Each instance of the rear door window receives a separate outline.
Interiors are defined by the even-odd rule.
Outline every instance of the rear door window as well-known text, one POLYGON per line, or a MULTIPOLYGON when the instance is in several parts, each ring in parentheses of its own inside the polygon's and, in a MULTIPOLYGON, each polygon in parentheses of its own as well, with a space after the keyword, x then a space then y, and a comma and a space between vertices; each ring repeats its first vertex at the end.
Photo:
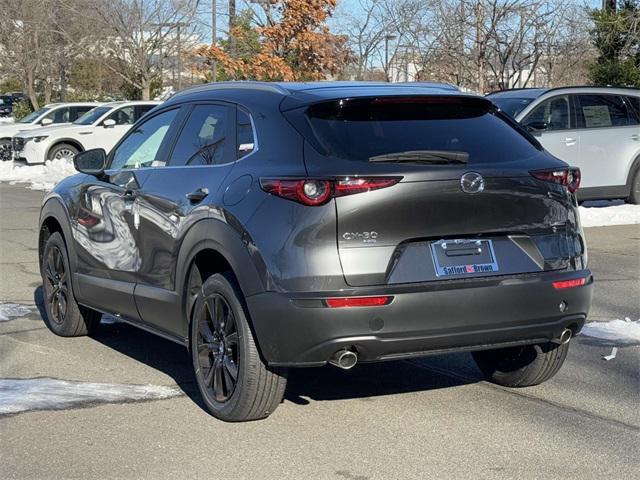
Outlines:
POLYGON ((233 162, 236 158, 235 152, 236 148, 235 135, 235 109, 224 105, 213 104, 195 105, 187 121, 179 135, 170 160, 170 165, 218 165, 233 162))
POLYGON ((414 97, 408 98, 383 97, 370 99, 339 100, 311 106, 307 112, 308 121, 315 138, 327 155, 350 160, 368 162, 375 157, 398 154, 419 155, 425 151, 440 151, 463 152, 467 154, 469 163, 491 163, 521 160, 538 154, 538 144, 507 122, 489 101, 472 97, 414 97))
POLYGON ((532 110, 523 121, 523 126, 531 128, 535 130, 553 131, 570 129, 573 127, 571 119, 569 96, 558 96, 544 101, 532 110))
POLYGON ((631 125, 640 125, 640 97, 634 96, 626 96, 623 97, 628 110, 630 114, 630 119, 631 125))
POLYGON ((616 95, 603 95, 588 94, 584 95, 576 95, 577 105, 577 118, 579 128, 602 128, 626 126, 631 124, 630 114, 621 97, 616 95))

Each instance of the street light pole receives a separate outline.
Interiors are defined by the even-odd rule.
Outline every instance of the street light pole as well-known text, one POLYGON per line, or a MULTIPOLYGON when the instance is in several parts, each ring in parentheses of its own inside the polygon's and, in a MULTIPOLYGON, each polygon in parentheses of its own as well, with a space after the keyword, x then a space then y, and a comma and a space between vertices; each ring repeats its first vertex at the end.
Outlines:
POLYGON ((393 40, 397 38, 395 35, 391 35, 389 34, 384 37, 385 43, 385 68, 384 66, 386 81, 390 83, 389 74, 389 66, 388 49, 389 41, 393 40))
MULTIPOLYGON (((212 39, 211 41, 212 47, 215 47, 217 43, 217 0, 212 0, 212 39)), ((217 62, 214 57, 212 64, 212 82, 217 82, 217 62)))

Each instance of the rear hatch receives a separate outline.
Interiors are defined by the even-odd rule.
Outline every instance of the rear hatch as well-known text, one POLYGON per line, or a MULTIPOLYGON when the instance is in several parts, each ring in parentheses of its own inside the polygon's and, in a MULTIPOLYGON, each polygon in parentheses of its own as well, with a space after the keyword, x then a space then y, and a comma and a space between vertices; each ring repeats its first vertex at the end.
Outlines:
POLYGON ((563 186, 533 178, 531 170, 567 168, 565 164, 547 154, 536 141, 500 113, 484 98, 460 95, 421 96, 411 97, 387 97, 339 99, 312 105, 305 110, 305 125, 300 128, 308 140, 304 154, 309 177, 338 179, 342 183, 364 178, 393 180, 392 185, 357 194, 336 196, 337 226, 337 244, 346 282, 354 286, 408 283, 483 276, 516 274, 566 268, 570 245, 566 230, 572 210, 571 199, 563 186))

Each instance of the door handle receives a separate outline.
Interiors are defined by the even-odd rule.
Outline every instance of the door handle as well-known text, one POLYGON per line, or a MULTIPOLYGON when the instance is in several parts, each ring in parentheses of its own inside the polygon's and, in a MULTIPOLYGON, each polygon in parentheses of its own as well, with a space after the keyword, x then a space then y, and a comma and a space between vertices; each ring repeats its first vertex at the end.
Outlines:
POLYGON ((640 135, 636 134, 633 134, 631 137, 632 140, 636 140, 636 141, 640 140, 640 135))
POLYGON ((577 144, 576 143, 576 138, 568 137, 567 136, 564 140, 565 145, 570 146, 577 144))
POLYGON ((187 199, 192 203, 198 203, 202 201, 203 199, 209 195, 209 191, 208 189, 203 187, 196 190, 187 194, 186 195, 187 199))

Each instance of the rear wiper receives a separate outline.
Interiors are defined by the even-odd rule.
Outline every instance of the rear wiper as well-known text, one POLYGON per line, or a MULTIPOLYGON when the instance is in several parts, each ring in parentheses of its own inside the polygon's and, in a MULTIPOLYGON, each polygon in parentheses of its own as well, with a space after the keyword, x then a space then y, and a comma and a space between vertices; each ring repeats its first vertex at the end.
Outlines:
POLYGON ((369 162, 378 163, 417 163, 440 164, 450 164, 455 163, 464 164, 468 163, 469 154, 467 152, 459 151, 422 150, 421 150, 409 151, 394 153, 380 155, 369 158, 369 162))

